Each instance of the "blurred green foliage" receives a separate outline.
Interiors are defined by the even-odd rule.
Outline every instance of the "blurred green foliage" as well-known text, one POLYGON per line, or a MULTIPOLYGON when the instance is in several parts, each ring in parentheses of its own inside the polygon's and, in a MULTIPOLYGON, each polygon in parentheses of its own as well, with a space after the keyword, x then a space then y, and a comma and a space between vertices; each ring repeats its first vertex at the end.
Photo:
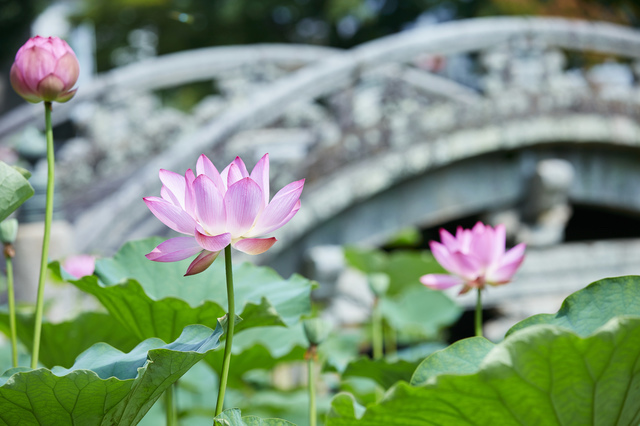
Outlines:
POLYGON ((95 23, 97 39, 98 70, 106 70, 115 66, 112 55, 115 49, 125 48, 131 44, 131 32, 137 29, 149 29, 157 35, 157 53, 162 54, 206 46, 260 43, 275 43, 298 42, 347 47, 398 31, 408 22, 412 21, 425 10, 441 2, 437 0, 416 0, 397 2, 349 0, 119 0, 84 0, 82 9, 74 19, 77 24, 87 19, 95 23), (346 30, 348 37, 343 36, 337 28, 342 25, 346 30))
POLYGON ((448 0, 140 0, 81 0, 81 6, 73 22, 78 23, 88 20, 95 24, 97 39, 98 70, 103 71, 118 65, 113 54, 119 49, 125 49, 136 43, 132 34, 137 29, 146 29, 156 35, 157 55, 206 46, 264 43, 308 43, 347 48, 403 30, 421 21, 434 22, 483 16, 524 15, 562 16, 586 19, 598 19, 631 25, 637 25, 640 8, 633 0, 562 0, 553 2, 544 0, 527 0, 515 2, 508 0, 470 0, 457 2, 448 0))

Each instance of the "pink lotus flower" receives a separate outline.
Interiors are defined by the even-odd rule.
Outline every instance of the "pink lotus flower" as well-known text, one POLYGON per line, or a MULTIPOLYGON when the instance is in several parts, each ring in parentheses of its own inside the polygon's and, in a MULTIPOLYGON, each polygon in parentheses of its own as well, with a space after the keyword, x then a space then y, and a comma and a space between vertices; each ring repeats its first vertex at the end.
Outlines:
POLYGON ((66 259, 63 264, 63 268, 71 275, 78 279, 88 275, 93 275, 95 268, 95 257, 90 255, 74 255, 76 256, 71 256, 66 259))
POLYGON ((187 170, 184 177, 176 173, 161 169, 159 174, 162 184, 161 197, 145 197, 144 201, 153 214, 168 227, 190 237, 176 237, 162 243, 146 256, 150 260, 161 262, 178 261, 199 254, 187 269, 186 276, 202 272, 212 264, 221 250, 230 244, 237 250, 253 255, 265 252, 276 242, 275 238, 259 238, 283 226, 296 214, 300 207, 299 199, 304 185, 304 179, 290 183, 283 188, 269 201, 269 159, 266 153, 258 162, 250 174, 239 156, 220 173, 205 155, 200 156, 196 165, 196 176, 191 169, 187 170))
POLYGON ((78 89, 70 90, 77 81, 79 74, 79 64, 74 52, 65 41, 55 37, 44 38, 37 36, 28 40, 18 51, 10 72, 10 80, 13 88, 19 95, 29 102, 34 103, 45 101, 68 102, 75 94, 78 89))
POLYGON ((463 284, 462 294, 473 288, 483 289, 486 283, 493 286, 505 284, 509 282, 524 259, 525 243, 520 243, 505 253, 506 235, 504 224, 493 227, 478 222, 471 230, 458 227, 455 237, 444 229, 440 230, 442 243, 431 241, 430 246, 432 252, 437 261, 448 271, 454 275, 436 274, 428 274, 421 277, 420 281, 429 288, 440 290, 457 285, 463 284))

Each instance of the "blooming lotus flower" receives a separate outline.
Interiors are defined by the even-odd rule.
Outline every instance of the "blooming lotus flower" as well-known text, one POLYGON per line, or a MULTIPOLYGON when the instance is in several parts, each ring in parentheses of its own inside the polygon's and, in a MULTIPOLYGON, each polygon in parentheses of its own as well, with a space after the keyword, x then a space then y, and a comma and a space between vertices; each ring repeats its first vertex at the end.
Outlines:
POLYGON ((93 275, 95 268, 95 257, 90 255, 75 255, 67 258, 63 263, 63 268, 71 275, 78 279, 88 275, 93 275))
POLYGON ((68 102, 75 94, 78 89, 70 90, 77 81, 79 74, 79 64, 74 52, 65 41, 55 37, 44 38, 37 36, 28 40, 18 51, 10 72, 11 85, 18 94, 30 103, 37 103, 43 101, 68 102))
POLYGON ((161 169, 159 174, 162 184, 161 197, 145 197, 144 201, 153 214, 169 228, 189 236, 172 238, 159 245, 145 257, 151 260, 161 262, 174 262, 198 255, 188 268, 185 276, 202 272, 212 264, 221 250, 230 244, 237 250, 253 255, 265 252, 277 241, 274 237, 262 238, 287 223, 300 209, 300 197, 305 179, 286 184, 269 202, 269 154, 262 156, 250 174, 241 158, 237 157, 220 173, 204 154, 199 157, 196 166, 196 174, 189 168, 183 176, 173 172, 161 169))
POLYGON ((478 222, 471 230, 458 227, 455 237, 444 229, 440 230, 441 242, 430 241, 430 248, 437 261, 453 275, 439 274, 428 274, 421 277, 420 281, 429 288, 440 290, 462 284, 463 288, 460 294, 466 293, 472 288, 484 289, 485 283, 494 286, 505 284, 509 282, 524 259, 525 243, 520 243, 505 253, 506 235, 504 224, 493 227, 478 222))

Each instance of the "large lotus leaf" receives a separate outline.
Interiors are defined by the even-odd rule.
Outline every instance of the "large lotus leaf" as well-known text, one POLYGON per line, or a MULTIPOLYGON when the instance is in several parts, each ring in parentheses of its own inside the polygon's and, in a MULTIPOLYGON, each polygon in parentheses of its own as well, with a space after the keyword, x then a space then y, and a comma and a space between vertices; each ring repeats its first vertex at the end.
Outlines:
POLYGON ((281 419, 262 419, 255 416, 250 416, 242 417, 240 409, 231 409, 225 410, 219 415, 214 418, 214 426, 296 426, 292 423, 281 419))
POLYGON ((390 277, 390 285, 387 294, 392 295, 400 294, 408 288, 418 288, 423 287, 419 280, 420 276, 430 273, 440 273, 445 272, 428 251, 419 252, 413 251, 395 251, 389 254, 380 250, 365 249, 353 247, 345 248, 345 259, 349 265, 367 274, 380 272, 385 273, 390 277))
POLYGON ((365 407, 359 404, 352 395, 346 392, 341 392, 334 397, 331 403, 331 407, 327 417, 327 425, 334 424, 349 424, 351 420, 355 421, 361 418, 365 411, 365 407))
POLYGON ((384 396, 386 389, 371 379, 358 377, 352 377, 341 380, 339 390, 344 393, 348 393, 361 404, 365 406, 380 402, 384 396))
POLYGON ((372 273, 385 272, 388 264, 388 256, 384 251, 376 249, 370 249, 352 246, 344 247, 344 253, 345 259, 348 265, 359 270, 364 273, 368 274, 372 273))
POLYGON ((470 375, 441 375, 423 387, 414 387, 402 382, 394 387, 380 404, 369 407, 360 420, 345 407, 345 398, 341 397, 328 420, 327 426, 365 424, 369 426, 444 424, 501 425, 581 425, 585 424, 610 425, 636 425, 640 423, 640 322, 639 317, 619 317, 613 319, 589 337, 582 337, 566 329, 548 325, 531 326, 513 335, 497 345, 485 358, 479 371, 470 375))
POLYGON ((385 389, 389 388, 398 381, 410 381, 418 363, 399 360, 400 361, 390 362, 386 360, 371 360, 370 358, 362 357, 360 359, 350 362, 342 374, 342 378, 355 377, 360 377, 369 378, 379 384, 385 389))
POLYGON ((200 325, 188 326, 176 341, 166 344, 158 339, 148 339, 126 354, 103 343, 96 344, 79 356, 71 369, 62 368, 29 370, 22 368, 7 371, 0 379, 0 425, 36 424, 51 425, 136 425, 164 391, 210 351, 218 347, 223 328, 217 327, 215 331, 200 325))
MULTIPOLYGON (((94 312, 85 312, 72 320, 58 323, 43 322, 42 327, 39 362, 46 367, 50 368, 56 366, 70 367, 81 353, 97 342, 103 342, 123 351, 131 351, 140 341, 111 316, 107 314, 94 312)), ((33 346, 34 317, 30 315, 18 315, 16 324, 18 338, 30 352, 33 346)), ((0 312, 0 330, 9 336, 9 317, 7 312, 0 312)))
POLYGON ((34 190, 24 175, 18 170, 1 161, 0 162, 0 222, 7 218, 13 212, 29 198, 34 194, 34 190))
POLYGON ((451 324, 457 320, 461 313, 461 308, 442 292, 431 290, 421 285, 417 288, 408 288, 402 293, 396 296, 380 299, 380 310, 383 316, 390 326, 404 335, 408 335, 420 338, 432 339, 437 337, 440 329, 451 324))
POLYGON ((572 294, 565 299, 559 311, 555 314, 541 314, 530 317, 516 324, 508 331, 507 336, 517 331, 535 324, 548 324, 560 326, 571 330, 582 336, 590 334, 616 316, 625 315, 631 315, 640 316, 640 276, 622 276, 622 277, 602 279, 572 294))
POLYGON ((367 341, 362 330, 356 329, 344 329, 342 330, 337 330, 328 337, 319 347, 320 358, 324 361, 325 370, 343 372, 349 363, 359 356, 360 347, 367 341))
POLYGON ((426 342, 399 349, 395 354, 389 354, 386 358, 390 360, 401 360, 419 363, 427 357, 435 352, 446 348, 448 346, 444 342, 436 341, 426 342))
MULTIPOLYGON (((12 347, 9 339, 0 339, 0 372, 4 372, 12 367, 12 347)), ((26 351, 22 345, 18 344, 18 365, 29 365, 31 357, 31 354, 26 351)))
MULTIPOLYGON (((206 271, 195 276, 183 277, 189 262, 158 263, 147 260, 144 256, 163 240, 155 238, 126 243, 112 259, 97 260, 95 272, 100 281, 93 276, 70 282, 82 290, 96 296, 112 315, 139 338, 158 337, 169 340, 175 337, 181 328, 189 324, 202 324, 211 326, 226 313, 227 303, 224 262, 219 259, 206 271)), ((274 325, 291 325, 297 322, 302 315, 310 311, 310 292, 313 286, 312 282, 298 275, 294 275, 285 281, 273 269, 245 264, 234 265, 234 282, 236 311, 243 319, 236 328, 237 333, 252 327, 274 325)))
MULTIPOLYGON (((301 360, 308 345, 301 324, 289 328, 281 327, 263 327, 250 329, 234 337, 232 351, 232 358, 228 381, 229 385, 239 387, 242 381, 242 377, 246 372, 257 369, 271 369, 279 363, 294 360, 301 360)), ((220 371, 223 357, 223 351, 216 351, 211 353, 205 358, 215 371, 220 371)))
MULTIPOLYGON (((309 425, 308 398, 308 391, 304 388, 286 391, 280 389, 266 388, 262 388, 257 392, 241 392, 234 390, 229 390, 228 406, 241 409, 245 415, 250 415, 257 416, 261 418, 272 418, 285 419, 290 422, 301 425, 309 425)), ((329 407, 330 403, 328 396, 323 392, 319 392, 316 399, 318 418, 323 418, 325 413, 329 407)))
POLYGON ((419 278, 423 275, 430 273, 442 273, 446 272, 438 263, 430 252, 426 251, 419 252, 413 251, 398 251, 389 254, 389 262, 385 272, 389 275, 391 284, 388 293, 390 295, 398 294, 404 292, 404 288, 425 288, 419 281, 419 278))
POLYGON ((432 378, 442 374, 471 374, 478 371, 482 362, 487 354, 496 346, 483 337, 472 337, 455 342, 455 343, 444 349, 434 353, 425 359, 418 367, 413 374, 411 381, 412 386, 420 386, 425 384, 432 378))

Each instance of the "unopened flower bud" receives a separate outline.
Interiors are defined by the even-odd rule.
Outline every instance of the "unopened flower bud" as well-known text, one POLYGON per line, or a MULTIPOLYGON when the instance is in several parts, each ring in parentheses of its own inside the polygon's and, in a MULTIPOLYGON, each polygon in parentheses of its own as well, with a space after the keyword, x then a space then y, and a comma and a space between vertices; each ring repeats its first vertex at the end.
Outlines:
POLYGON ((18 229, 18 220, 14 218, 10 218, 0 222, 0 241, 4 244, 13 244, 16 240, 18 229))
POLYGON ((332 327, 328 322, 319 318, 313 318, 309 319, 303 320, 303 326, 305 334, 307 338, 311 345, 316 346, 323 342, 326 339, 330 332, 332 327))
POLYGON ((367 276, 369 286, 372 291, 376 297, 380 297, 385 295, 389 287, 390 283, 390 279, 388 275, 384 273, 374 273, 367 276))
POLYGON ((77 279, 93 274, 95 269, 95 257, 90 255, 74 255, 76 256, 71 256, 66 259, 63 264, 63 268, 71 275, 77 279))
POLYGON ((75 94, 77 89, 71 90, 79 77, 79 64, 74 52, 64 40, 56 37, 43 37, 37 36, 28 40, 18 51, 10 72, 11 85, 18 94, 30 103, 37 103, 43 101, 68 102, 75 94))

